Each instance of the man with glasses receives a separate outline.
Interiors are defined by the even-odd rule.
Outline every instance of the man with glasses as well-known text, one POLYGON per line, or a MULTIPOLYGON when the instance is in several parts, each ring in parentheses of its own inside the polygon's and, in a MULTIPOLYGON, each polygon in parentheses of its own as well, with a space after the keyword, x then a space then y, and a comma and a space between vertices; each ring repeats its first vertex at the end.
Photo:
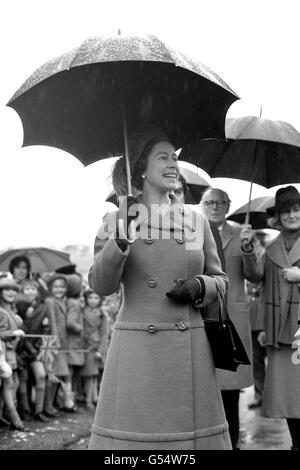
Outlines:
MULTIPOLYGON (((262 267, 252 242, 254 234, 250 226, 241 226, 235 223, 227 223, 226 216, 230 207, 230 200, 227 193, 219 189, 210 188, 202 195, 201 207, 210 222, 217 226, 220 235, 225 261, 225 270, 229 278, 229 286, 227 296, 227 303, 229 314, 240 336, 247 351, 248 357, 252 358, 251 335, 249 309, 244 288, 244 279, 257 283, 261 278, 262 267)), ((238 449, 239 433, 239 396, 240 390, 253 384, 252 366, 240 365, 236 372, 218 369, 217 370, 226 416, 229 426, 233 449, 238 449)))

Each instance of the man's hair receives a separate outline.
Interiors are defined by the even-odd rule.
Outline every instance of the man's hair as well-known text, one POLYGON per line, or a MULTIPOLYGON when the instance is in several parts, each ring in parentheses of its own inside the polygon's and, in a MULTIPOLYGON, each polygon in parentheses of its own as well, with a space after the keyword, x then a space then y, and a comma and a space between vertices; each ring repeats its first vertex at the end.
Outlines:
POLYGON ((217 188, 210 187, 206 189, 203 194, 202 197, 201 201, 203 201, 204 196, 209 192, 212 191, 219 191, 222 195, 228 204, 232 203, 227 193, 221 189, 217 188))

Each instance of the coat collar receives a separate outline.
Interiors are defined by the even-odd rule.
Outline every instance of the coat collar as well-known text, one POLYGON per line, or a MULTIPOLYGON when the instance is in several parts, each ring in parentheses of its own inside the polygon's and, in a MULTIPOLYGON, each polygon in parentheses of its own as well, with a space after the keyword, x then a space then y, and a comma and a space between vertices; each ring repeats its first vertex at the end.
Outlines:
POLYGON ((267 249, 267 253, 270 259, 278 265, 282 267, 290 267, 300 260, 300 237, 298 239, 289 253, 286 252, 284 245, 283 235, 280 233, 276 239, 268 245, 267 249))

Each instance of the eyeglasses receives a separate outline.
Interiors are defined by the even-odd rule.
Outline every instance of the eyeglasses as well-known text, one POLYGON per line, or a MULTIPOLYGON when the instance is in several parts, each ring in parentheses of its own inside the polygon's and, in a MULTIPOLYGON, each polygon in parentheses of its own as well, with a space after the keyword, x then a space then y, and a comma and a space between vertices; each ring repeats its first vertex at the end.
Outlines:
POLYGON ((211 208, 215 205, 218 207, 216 208, 225 207, 228 203, 228 202, 224 200, 215 201, 211 200, 209 201, 205 201, 204 204, 207 207, 211 208))

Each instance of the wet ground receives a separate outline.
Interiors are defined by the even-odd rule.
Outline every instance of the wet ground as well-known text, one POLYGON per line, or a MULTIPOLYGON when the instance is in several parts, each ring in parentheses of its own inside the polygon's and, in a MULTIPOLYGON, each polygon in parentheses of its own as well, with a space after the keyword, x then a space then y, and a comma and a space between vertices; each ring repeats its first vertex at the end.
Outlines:
POLYGON ((260 416, 260 408, 253 410, 248 410, 248 404, 254 400, 254 392, 253 387, 249 387, 242 392, 240 396, 240 430, 241 442, 240 446, 241 450, 289 450, 291 446, 291 442, 286 420, 264 418, 260 416))
MULTIPOLYGON (((94 411, 84 409, 80 408, 78 413, 72 414, 63 413, 61 417, 46 424, 33 422, 26 423, 26 432, 9 431, 5 429, 0 429, 0 450, 21 450, 25 449, 36 450, 86 450, 87 448, 94 411)), ((241 441, 240 446, 241 450, 290 450, 291 444, 288 429, 285 420, 274 420, 260 417, 260 409, 252 410, 248 410, 248 404, 253 400, 254 396, 253 387, 249 387, 243 391, 240 396, 240 417, 241 421, 240 428, 241 441)))

